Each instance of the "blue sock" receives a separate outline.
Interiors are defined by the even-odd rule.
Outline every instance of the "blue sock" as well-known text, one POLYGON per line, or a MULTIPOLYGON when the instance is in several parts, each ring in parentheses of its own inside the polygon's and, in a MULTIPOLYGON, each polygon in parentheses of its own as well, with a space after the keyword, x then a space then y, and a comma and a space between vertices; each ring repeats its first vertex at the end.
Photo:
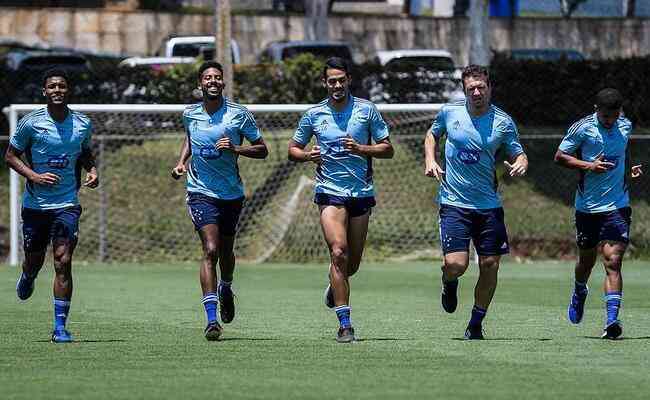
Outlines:
POLYGON ((215 292, 210 292, 205 294, 202 300, 205 310, 206 316, 208 323, 216 322, 217 320, 218 298, 215 292))
POLYGON ((585 282, 580 282, 576 280, 575 281, 574 291, 581 295, 586 295, 588 291, 587 283, 585 282))
POLYGON ((54 306, 54 326, 55 330, 60 330, 65 328, 67 318, 69 313, 70 307, 70 302, 69 300, 54 298, 53 302, 54 306))
POLYGON ((614 322, 618 320, 618 315, 621 304, 622 298, 622 292, 607 292, 605 297, 606 301, 607 319, 607 326, 614 322))
POLYGON ((342 306, 337 306, 335 309, 340 325, 341 328, 351 328, 351 319, 350 315, 351 311, 351 307, 347 305, 340 305, 342 306))
POLYGON ((470 325, 474 326, 478 326, 482 325, 482 322, 487 312, 487 310, 480 307, 476 305, 474 305, 471 314, 471 318, 469 324, 470 325))
POLYGON ((221 293, 221 291, 225 288, 231 288, 232 282, 233 281, 230 281, 220 280, 218 286, 218 292, 221 293))

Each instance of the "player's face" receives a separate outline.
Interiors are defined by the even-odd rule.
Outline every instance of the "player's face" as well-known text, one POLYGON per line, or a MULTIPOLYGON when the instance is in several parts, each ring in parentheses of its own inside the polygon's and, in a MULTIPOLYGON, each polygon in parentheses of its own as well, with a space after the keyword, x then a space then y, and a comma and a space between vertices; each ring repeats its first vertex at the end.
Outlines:
POLYGON ((326 75, 323 82, 328 92, 328 96, 334 101, 338 102, 347 98, 349 90, 349 87, 351 80, 350 76, 343 70, 332 68, 328 68, 326 71, 326 75))
POLYGON ((607 129, 611 129, 614 125, 617 119, 619 118, 621 111, 620 109, 609 110, 605 109, 597 109, 597 117, 601 125, 603 125, 607 129))
POLYGON ((483 110, 490 104, 491 91, 490 87, 484 78, 479 77, 467 76, 464 81, 465 94, 467 99, 469 100, 474 109, 483 110))
POLYGON ((43 94, 46 98, 47 104, 53 104, 58 105, 63 104, 67 104, 67 101, 69 90, 66 80, 62 77, 53 76, 46 79, 45 84, 43 90, 43 94))
POLYGON ((208 68, 202 73, 200 81, 200 85, 204 98, 208 100, 215 100, 221 97, 225 85, 222 72, 215 68, 208 68))

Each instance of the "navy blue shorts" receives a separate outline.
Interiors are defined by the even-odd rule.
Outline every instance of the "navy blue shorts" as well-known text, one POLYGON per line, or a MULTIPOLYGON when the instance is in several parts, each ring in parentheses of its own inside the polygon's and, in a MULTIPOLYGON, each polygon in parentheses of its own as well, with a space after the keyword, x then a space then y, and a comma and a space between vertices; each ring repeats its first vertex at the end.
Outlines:
POLYGON ((441 246, 444 254, 469 250, 470 239, 472 240, 478 254, 484 256, 509 254, 509 247, 506 229, 504 221, 504 213, 502 208, 486 209, 470 209, 442 204, 439 211, 440 218, 439 222, 441 246))
POLYGON ((616 210, 596 213, 587 213, 576 211, 575 215, 576 235, 577 246, 581 249, 590 249, 594 248, 602 241, 614 241, 629 244, 629 233, 631 221, 631 207, 625 207, 616 210))
POLYGON ((188 192, 186 200, 187 202, 188 212, 197 231, 209 224, 218 225, 219 233, 228 236, 234 236, 236 232, 236 228, 243 206, 244 197, 232 200, 223 200, 208 196, 201 193, 192 192, 188 192))
POLYGON ((315 193, 314 202, 318 205, 327 205, 344 206, 348 213, 349 217, 358 217, 370 212, 376 204, 374 197, 351 197, 337 196, 324 193, 315 193))
POLYGON ((65 240, 70 242, 73 246, 77 243, 79 224, 79 219, 82 212, 82 207, 78 205, 59 209, 45 210, 22 208, 23 234, 23 248, 26 253, 45 251, 50 242, 60 240, 65 240))

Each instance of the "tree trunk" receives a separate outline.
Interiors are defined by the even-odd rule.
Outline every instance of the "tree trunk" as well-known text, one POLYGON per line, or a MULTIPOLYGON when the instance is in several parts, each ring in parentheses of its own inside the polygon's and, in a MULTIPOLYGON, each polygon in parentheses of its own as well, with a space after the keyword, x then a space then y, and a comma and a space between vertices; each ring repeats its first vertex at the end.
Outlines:
POLYGON ((489 35, 488 26, 489 22, 488 15, 488 0, 475 0, 471 2, 469 11, 470 21, 470 47, 469 60, 470 64, 475 64, 487 66, 490 62, 489 45, 489 35))
POLYGON ((329 0, 305 0, 304 36, 305 40, 315 40, 324 41, 329 39, 328 13, 329 5, 329 0))
POLYGON ((223 76, 225 84, 224 95, 232 100, 234 79, 233 78, 231 40, 231 13, 230 0, 215 0, 214 21, 215 19, 215 46, 214 59, 223 65, 223 76))

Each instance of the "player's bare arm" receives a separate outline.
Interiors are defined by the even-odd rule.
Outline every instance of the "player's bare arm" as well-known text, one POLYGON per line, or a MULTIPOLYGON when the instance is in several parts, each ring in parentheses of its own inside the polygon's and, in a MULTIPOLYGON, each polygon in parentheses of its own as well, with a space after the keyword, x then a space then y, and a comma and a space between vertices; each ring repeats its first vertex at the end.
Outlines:
POLYGON ((5 161, 9 167, 16 171, 19 174, 34 184, 45 185, 55 185, 59 183, 60 179, 58 175, 48 172, 41 174, 39 174, 32 170, 21 158, 23 152, 17 149, 13 146, 9 145, 5 153, 5 161))
POLYGON ((570 169, 578 169, 587 171, 591 171, 595 173, 603 173, 614 167, 613 163, 603 160, 605 155, 601 154, 596 160, 592 162, 584 161, 579 159, 573 155, 564 152, 560 150, 558 150, 555 155, 554 160, 557 164, 570 169))
POLYGON ((527 171, 528 167, 528 159, 525 153, 520 153, 508 161, 504 161, 504 165, 508 168, 510 176, 514 177, 521 176, 525 175, 527 171))
POLYGON ((367 157, 390 159, 394 154, 394 149, 388 137, 373 144, 365 145, 357 143, 352 137, 348 136, 342 140, 345 149, 350 152, 350 153, 367 157))
POLYGON ((83 149, 81 154, 79 160, 82 166, 86 172, 86 177, 84 182, 84 186, 92 189, 96 188, 99 184, 99 180, 98 173, 96 166, 96 160, 94 154, 90 148, 83 149))
POLYGON ((320 146, 314 146, 309 150, 305 150, 306 146, 291 140, 289 144, 288 153, 288 160, 296 162, 313 162, 319 165, 321 161, 320 150, 320 146))
POLYGON ((438 159, 440 151, 439 150, 439 144, 440 138, 436 138, 432 133, 430 128, 425 136, 424 151, 425 149, 425 175, 429 177, 433 177, 439 182, 441 181, 444 171, 440 166, 439 159, 438 159))
POLYGON ((186 164, 189 159, 191 155, 191 150, 189 145, 187 136, 185 136, 183 144, 182 144, 178 162, 176 166, 172 169, 171 174, 174 179, 178 179, 186 173, 187 169, 186 164))
POLYGON ((223 151, 230 151, 238 155, 250 158, 263 159, 268 156, 268 149, 262 138, 254 141, 249 145, 235 145, 228 137, 220 138, 215 145, 216 148, 223 151))
POLYGON ((642 164, 638 164, 631 167, 631 171, 630 173, 632 178, 638 178, 642 176, 643 174, 643 166, 642 164))

